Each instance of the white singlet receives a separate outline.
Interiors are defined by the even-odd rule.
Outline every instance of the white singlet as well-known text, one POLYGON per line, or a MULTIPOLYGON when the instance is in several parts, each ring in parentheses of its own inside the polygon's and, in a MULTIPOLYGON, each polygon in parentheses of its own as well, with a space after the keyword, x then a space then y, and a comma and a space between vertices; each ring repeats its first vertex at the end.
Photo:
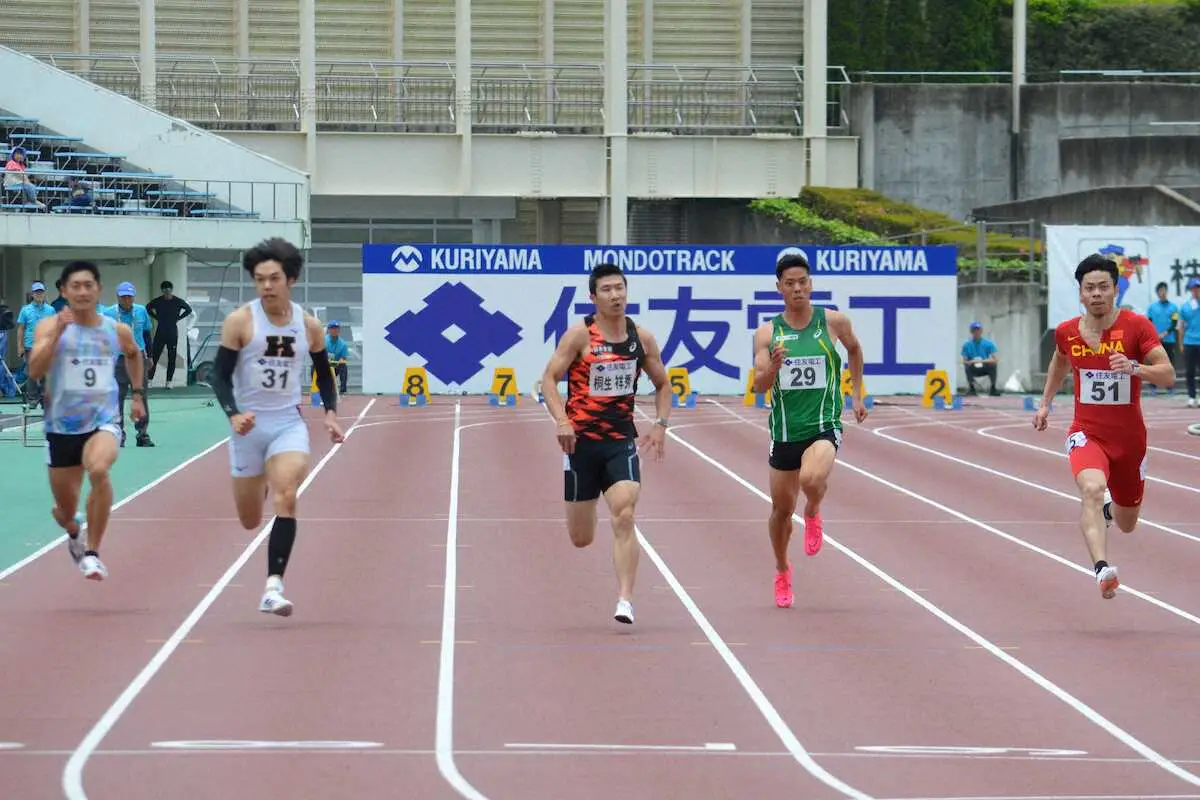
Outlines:
POLYGON ((249 304, 252 320, 251 340, 240 350, 234 376, 234 396, 239 409, 246 412, 265 413, 297 409, 301 403, 301 396, 304 356, 308 349, 303 310, 299 304, 293 302, 291 320, 283 326, 273 324, 262 307, 261 300, 257 299, 249 304))

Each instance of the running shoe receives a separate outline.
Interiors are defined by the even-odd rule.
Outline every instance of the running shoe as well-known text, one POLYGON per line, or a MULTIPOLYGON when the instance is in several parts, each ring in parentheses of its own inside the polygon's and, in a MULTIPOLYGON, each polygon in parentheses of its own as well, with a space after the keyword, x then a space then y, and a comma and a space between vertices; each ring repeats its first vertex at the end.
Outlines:
POLYGON ((264 593, 260 602, 259 611, 265 613, 270 613, 280 616, 287 617, 291 615, 294 607, 292 603, 283 596, 280 590, 270 588, 264 593))
POLYGON ((1110 599, 1114 597, 1120 584, 1118 577, 1118 572, 1116 566, 1108 565, 1101 569, 1097 576, 1097 581, 1101 590, 1101 594, 1104 599, 1110 599))
POLYGON ((108 577, 108 572, 105 566, 96 555, 84 555, 79 563, 79 567, 85 578, 90 580, 101 581, 108 577))
MULTIPOLYGON (((86 552, 86 543, 80 531, 85 520, 83 513, 77 513, 69 525, 62 526, 67 533, 67 546, 68 552, 74 563, 78 568, 86 552)), ((53 515, 57 521, 57 517, 52 510, 53 515)))
POLYGON ((1111 528, 1113 522, 1113 518, 1111 514, 1111 501, 1108 501, 1103 505, 1102 510, 1106 528, 1111 528))
POLYGON ((792 568, 789 563, 787 571, 782 573, 777 572, 775 579, 775 602, 778 608, 788 608, 792 606, 794 602, 794 597, 792 587, 792 568))
POLYGON ((821 549, 823 542, 823 521, 819 513, 815 517, 804 517, 805 551, 808 556, 815 556, 821 549))
POLYGON ((630 601, 623 599, 618 600, 614 614, 614 619, 619 622, 626 624, 633 624, 634 620, 634 616, 633 607, 630 601))

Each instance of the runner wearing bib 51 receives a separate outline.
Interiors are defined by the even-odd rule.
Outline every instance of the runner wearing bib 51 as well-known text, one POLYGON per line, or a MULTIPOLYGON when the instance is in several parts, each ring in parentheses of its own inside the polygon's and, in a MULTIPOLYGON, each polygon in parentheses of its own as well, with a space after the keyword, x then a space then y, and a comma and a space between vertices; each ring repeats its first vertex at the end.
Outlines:
POLYGON ((291 300, 291 289, 303 269, 303 254, 289 242, 272 237, 244 253, 243 267, 253 278, 259 298, 233 311, 224 321, 211 383, 220 405, 230 420, 232 431, 229 446, 234 498, 240 522, 247 530, 260 527, 267 490, 272 494, 275 515, 267 547, 268 579, 258 610, 282 616, 291 615, 294 605, 283 596, 283 578, 295 540, 297 493, 309 470, 310 450, 308 430, 300 411, 305 349, 310 353, 325 414, 323 422, 333 443, 345 440, 336 416, 337 396, 326 350, 322 324, 291 300))
POLYGON ((777 287, 785 303, 785 311, 757 328, 754 338, 754 392, 770 392, 769 432, 771 441, 768 460, 772 510, 767 527, 776 560, 775 601, 780 609, 793 606, 792 569, 787 555, 800 491, 804 492, 805 553, 814 557, 823 545, 823 524, 820 507, 842 438, 841 358, 835 347, 835 339, 846 348, 851 376, 855 419, 861 424, 868 415, 862 399, 863 354, 849 318, 839 312, 811 305, 812 282, 808 260, 799 253, 782 256, 776 265, 777 287))
POLYGON ((1117 568, 1107 562, 1107 527, 1114 521, 1123 532, 1132 532, 1136 527, 1143 498, 1147 458, 1147 432, 1140 401, 1143 380, 1163 388, 1175 385, 1175 371, 1152 323, 1142 315, 1115 307, 1119 271, 1116 263, 1096 253, 1082 260, 1074 273, 1086 313, 1058 324, 1055 333, 1056 347, 1049 364, 1042 401, 1032 421, 1036 430, 1044 431, 1048 426, 1049 405, 1070 370, 1074 384, 1074 415, 1065 444, 1082 503, 1081 529, 1103 598, 1113 598, 1119 585, 1117 568), (1104 502, 1106 485, 1112 501, 1104 502))
MULTIPOLYGON (((99 270, 93 262, 73 261, 64 266, 60 287, 69 304, 54 315, 38 322, 28 366, 31 381, 47 377, 44 424, 50 484, 55 503, 51 516, 68 533, 68 554, 87 579, 100 581, 109 575, 99 556, 112 505, 113 490, 109 473, 119 454, 121 413, 115 370, 117 358, 124 354, 126 369, 134 387, 141 387, 144 367, 141 351, 129 326, 98 313, 98 301, 102 290, 99 270), (86 505, 87 543, 79 537, 84 518, 77 511, 85 471, 91 485, 86 505)), ((131 413, 135 422, 146 416, 142 388, 132 389, 131 413)))

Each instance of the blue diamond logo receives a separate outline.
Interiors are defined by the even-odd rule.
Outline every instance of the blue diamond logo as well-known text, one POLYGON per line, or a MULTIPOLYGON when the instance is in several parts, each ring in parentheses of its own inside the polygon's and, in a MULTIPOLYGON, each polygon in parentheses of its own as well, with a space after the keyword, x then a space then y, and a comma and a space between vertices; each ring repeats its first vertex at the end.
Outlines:
POLYGON ((387 326, 386 341, 403 353, 424 358, 428 372, 445 384, 463 384, 483 369, 483 359, 493 355, 501 355, 521 341, 521 327, 501 312, 489 312, 483 308, 483 298, 462 283, 445 283, 424 298, 425 306, 418 312, 406 312, 387 326))

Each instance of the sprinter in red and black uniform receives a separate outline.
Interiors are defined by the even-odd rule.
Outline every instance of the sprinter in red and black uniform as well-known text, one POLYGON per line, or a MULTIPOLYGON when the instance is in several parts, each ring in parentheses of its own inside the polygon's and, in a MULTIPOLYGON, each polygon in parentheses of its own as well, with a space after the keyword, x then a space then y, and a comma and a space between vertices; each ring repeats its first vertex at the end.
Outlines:
POLYGON ((567 526, 572 542, 582 549, 594 540, 597 500, 603 492, 610 512, 614 536, 614 561, 618 582, 618 602, 613 619, 630 625, 635 620, 631 601, 640 550, 634 532, 634 512, 640 491, 639 445, 650 447, 657 460, 661 460, 671 404, 671 389, 655 336, 626 317, 627 281, 617 266, 605 263, 594 268, 589 279, 589 292, 597 312, 565 331, 542 377, 542 391, 547 409, 557 422, 557 438, 563 450, 567 526), (644 370, 656 388, 656 420, 649 433, 639 439, 633 418, 638 379, 644 370), (556 387, 566 374, 569 393, 564 407, 556 387))

